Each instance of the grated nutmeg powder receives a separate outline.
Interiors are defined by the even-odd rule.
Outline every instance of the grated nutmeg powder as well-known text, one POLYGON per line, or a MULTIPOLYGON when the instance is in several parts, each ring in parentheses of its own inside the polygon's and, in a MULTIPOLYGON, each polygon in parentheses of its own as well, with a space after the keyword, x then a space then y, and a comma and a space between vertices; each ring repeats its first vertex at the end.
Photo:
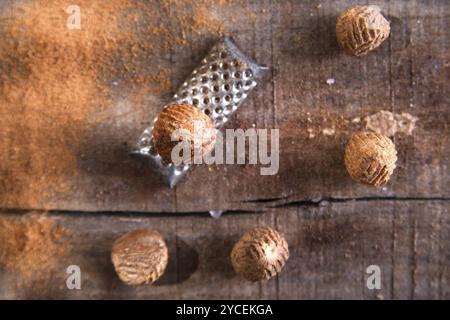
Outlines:
POLYGON ((67 230, 58 225, 55 221, 47 217, 33 215, 20 218, 0 218, 0 267, 19 278, 14 283, 16 287, 25 289, 36 288, 41 291, 47 288, 48 282, 57 275, 64 273, 64 267, 60 267, 63 258, 69 255, 71 249, 68 239, 69 234, 67 230))
MULTIPOLYGON (((119 121, 112 110, 118 101, 127 100, 131 107, 126 112, 139 112, 148 97, 168 94, 172 89, 171 70, 161 67, 161 59, 167 59, 174 49, 186 48, 204 36, 221 36, 222 25, 211 8, 225 5, 226 1, 200 0, 107 0, 76 0, 81 12, 81 29, 67 29, 68 14, 64 10, 73 3, 62 0, 34 0, 30 1, 5 2, 0 11, 0 129, 0 208, 45 209, 54 208, 54 197, 70 197, 73 190, 77 188, 78 162, 83 153, 82 145, 92 137, 92 129, 109 118, 119 121)), ((66 238, 67 232, 48 217, 26 217, 20 219, 0 218, 0 267, 19 278, 13 285, 36 288, 40 294, 51 282, 52 275, 61 273, 61 260, 71 252, 66 238)))
POLYGON ((172 89, 170 79, 171 71, 160 67, 158 61, 169 54, 174 46, 188 46, 194 39, 210 35, 221 35, 221 24, 210 10, 212 6, 224 6, 226 1, 199 0, 132 1, 128 0, 79 0, 75 3, 81 8, 81 29, 70 30, 66 26, 69 15, 64 10, 71 4, 62 0, 35 0, 31 1, 9 2, 4 5, 0 14, 0 120, 0 207, 7 208, 50 209, 55 196, 70 196, 74 178, 79 174, 77 166, 81 143, 89 139, 87 132, 95 122, 101 122, 110 115, 109 111, 118 99, 127 99, 133 107, 127 112, 138 112, 147 96, 164 94, 172 89))

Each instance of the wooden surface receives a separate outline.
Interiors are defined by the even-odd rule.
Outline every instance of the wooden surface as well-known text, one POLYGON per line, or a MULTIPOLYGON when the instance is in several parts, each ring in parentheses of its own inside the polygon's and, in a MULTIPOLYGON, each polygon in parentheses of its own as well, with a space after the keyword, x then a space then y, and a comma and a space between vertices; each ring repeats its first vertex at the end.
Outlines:
MULTIPOLYGON (((24 291, 14 289, 14 279, 12 275, 4 274, 0 275, 3 285, 0 290, 0 296, 8 298, 89 298, 212 299, 319 299, 450 299, 450 271, 449 264, 450 242, 450 217, 448 213, 448 204, 444 201, 359 200, 336 203, 330 202, 319 205, 298 205, 269 209, 265 213, 229 214, 216 220, 201 214, 172 217, 160 215, 154 217, 143 214, 112 215, 106 214, 57 214, 52 217, 73 233, 69 241, 73 245, 72 255, 61 260, 59 268, 60 273, 55 273, 45 288, 30 288, 24 291), (110 259, 110 251, 113 241, 123 233, 136 228, 158 229, 164 236, 169 248, 169 263, 165 274, 154 285, 135 288, 125 286, 115 275, 110 259), (263 283, 251 283, 243 281, 232 269, 228 259, 232 246, 247 229, 259 225, 272 226, 284 234, 289 244, 290 257, 282 273, 276 278, 263 283), (82 290, 68 290, 65 286, 65 268, 70 265, 77 265, 81 268, 82 290), (369 290, 366 286, 366 268, 370 265, 378 265, 381 270, 381 290, 369 290)), ((17 215, 7 215, 11 219, 18 219, 17 215)))
MULTIPOLYGON (((169 94, 149 98, 153 103, 143 107, 142 113, 120 116, 111 112, 101 126, 93 126, 91 138, 85 144, 79 162, 80 173, 71 182, 73 192, 69 195, 55 195, 46 208, 56 220, 72 231, 73 255, 61 262, 61 274, 55 274, 47 293, 15 290, 9 273, 0 272, 0 298, 257 298, 306 299, 321 298, 450 299, 450 231, 448 157, 449 119, 449 76, 450 58, 449 23, 450 3, 445 0, 421 1, 376 1, 391 22, 391 36, 379 49, 363 58, 350 57, 341 53, 335 41, 334 28, 336 16, 355 1, 238 1, 220 8, 226 34, 231 35, 242 49, 260 63, 268 65, 271 70, 264 83, 257 87, 227 126, 231 128, 280 128, 280 170, 276 176, 260 176, 258 166, 240 165, 198 166, 173 190, 168 189, 145 163, 127 157, 140 133, 156 114, 169 94), (398 167, 387 187, 379 190, 355 184, 348 176, 343 165, 344 146, 351 133, 360 129, 361 124, 352 124, 352 119, 373 114, 381 110, 409 113, 419 118, 412 136, 396 135, 394 139, 399 155, 398 167), (123 286, 115 276, 109 258, 109 250, 114 239, 124 232, 137 227, 159 230, 166 238, 170 251, 170 263, 165 276, 153 287, 130 288, 123 286), (292 253, 285 270, 278 278, 261 284, 246 283, 233 273, 227 258, 233 242, 247 229, 258 225, 271 225, 286 235, 292 253), (64 288, 65 265, 78 264, 82 271, 82 291, 70 291, 64 288), (382 290, 370 291, 365 286, 365 268, 372 264, 380 265, 382 273, 382 290), (216 221, 208 216, 209 210, 224 210, 224 216, 216 221), (335 125, 335 135, 324 136, 320 130, 335 125), (309 138, 308 127, 316 132, 315 138, 309 138), (333 86, 326 83, 329 78, 335 79, 333 86)), ((170 57, 160 59, 162 65, 171 69, 173 91, 198 63, 215 39, 206 38, 188 48, 171 48, 170 57)), ((1 216, 16 220, 33 208, 3 206, 1 216)))

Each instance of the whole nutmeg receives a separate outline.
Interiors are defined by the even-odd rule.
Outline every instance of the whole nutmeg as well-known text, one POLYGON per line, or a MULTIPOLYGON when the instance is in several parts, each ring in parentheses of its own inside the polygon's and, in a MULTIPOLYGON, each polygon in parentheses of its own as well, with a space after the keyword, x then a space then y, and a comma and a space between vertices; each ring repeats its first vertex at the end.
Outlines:
POLYGON ((396 166, 397 154, 394 143, 387 137, 381 134, 373 132, 360 132, 354 134, 351 138, 346 147, 345 154, 345 164, 348 172, 353 179, 358 182, 379 187, 385 185, 390 178, 396 166))
POLYGON ((198 108, 187 104, 174 104, 166 107, 159 114, 153 128, 153 139, 155 148, 158 154, 167 162, 172 162, 171 155, 173 148, 179 143, 183 141, 188 142, 190 154, 179 154, 183 160, 192 160, 195 154, 202 156, 210 152, 214 147, 216 139, 216 132, 212 120, 198 108), (172 134, 176 134, 178 140, 172 141, 172 134))
POLYGON ((289 257, 288 245, 284 237, 274 230, 268 227, 258 227, 245 233, 239 241, 234 246, 231 252, 231 263, 235 271, 240 274, 246 279, 252 282, 269 279, 277 274, 281 271, 289 257))
POLYGON ((122 281, 129 285, 136 285, 153 283, 162 275, 167 265, 168 259, 168 250, 165 242, 159 232, 155 231, 139 230, 135 230, 127 233, 116 240, 113 245, 111 255, 113 265, 117 274, 122 281))
POLYGON ((371 5, 367 6, 357 6, 351 7, 344 12, 338 17, 336 27, 336 36, 338 42, 347 54, 358 56, 364 55, 381 45, 384 40, 388 38, 390 31, 390 24, 382 15, 378 6, 371 5))

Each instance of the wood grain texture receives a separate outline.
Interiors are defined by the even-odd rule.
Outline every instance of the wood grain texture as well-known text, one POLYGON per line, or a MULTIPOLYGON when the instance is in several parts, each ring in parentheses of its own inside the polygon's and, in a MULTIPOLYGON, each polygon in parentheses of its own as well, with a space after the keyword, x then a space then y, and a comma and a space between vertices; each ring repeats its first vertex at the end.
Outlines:
MULTIPOLYGON (((171 92, 150 97, 139 113, 113 110, 90 128, 89 139, 83 142, 78 161, 79 174, 70 181, 72 193, 53 195, 45 209, 64 226, 72 231, 73 255, 61 262, 60 273, 54 275, 45 294, 35 288, 22 289, 15 287, 15 276, 0 269, 0 298, 153 298, 312 299, 316 298, 387 299, 450 299, 450 222, 449 131, 450 31, 449 24, 450 2, 445 0, 415 1, 373 1, 391 23, 390 37, 375 51, 362 58, 347 57, 338 47, 334 30, 337 16, 355 1, 236 0, 215 12, 224 20, 225 33, 233 37, 243 51, 272 69, 264 82, 258 86, 228 124, 226 128, 280 128, 280 169, 276 176, 261 176, 258 166, 242 165, 198 166, 174 189, 168 189, 146 163, 128 156, 140 134, 217 39, 208 37, 187 47, 174 47, 157 59, 159 66, 171 70, 171 92), (393 140, 398 152, 397 169, 385 189, 376 189, 354 183, 346 173, 343 160, 345 145, 352 133, 361 128, 351 121, 380 111, 407 112, 419 118, 412 136, 396 135, 393 140), (157 229, 163 234, 169 247, 169 264, 165 275, 153 286, 137 288, 125 287, 115 275, 110 259, 111 244, 119 235, 134 228, 157 229), (232 270, 228 258, 232 245, 245 231, 259 225, 271 226, 285 234, 290 250, 290 258, 280 276, 268 282, 253 284, 242 281, 232 270), (71 264, 80 265, 82 272, 82 291, 65 290, 65 268, 71 264), (380 265, 382 273, 382 290, 367 290, 365 268, 372 264, 380 265), (206 215, 209 210, 227 211, 224 217, 214 220, 206 215), (335 134, 328 137, 321 132, 327 128, 334 128, 335 134), (336 80, 333 85, 326 84, 329 78, 336 80)), ((7 203, 0 203, 3 218, 17 219, 30 209, 40 210, 45 208, 10 207, 7 203)), ((147 61, 151 72, 153 61, 147 61)))
MULTIPOLYGON (((204 214, 173 217, 164 216, 128 215, 57 214, 51 215, 72 234, 69 240, 73 248, 72 254, 60 261, 60 266, 47 285, 47 292, 31 288, 15 289, 12 274, 1 273, 0 298, 63 298, 67 299, 88 298, 217 299, 345 299, 421 299, 425 298, 450 299, 450 226, 449 203, 442 201, 371 201, 324 202, 316 206, 289 206, 271 209, 262 214, 228 214, 216 220, 204 214), (115 239, 124 233, 135 228, 158 230, 166 240, 169 250, 169 262, 165 274, 153 285, 135 288, 124 285, 115 274, 110 258, 110 249, 115 239), (229 257, 233 245, 245 231, 256 226, 270 226, 284 234, 289 245, 290 257, 281 273, 267 282, 253 283, 245 281, 233 271, 229 257), (65 288, 65 269, 73 263, 81 268, 82 290, 71 290, 65 288), (381 270, 381 290, 369 290, 366 286, 366 268, 370 265, 378 265, 381 270)), ((19 219, 18 215, 2 214, 9 219, 19 219)))
MULTIPOLYGON (((257 61, 270 67, 271 72, 228 124, 227 128, 280 128, 280 169, 276 176, 261 176, 258 166, 242 165, 196 166, 174 190, 168 189, 146 163, 128 156, 141 132, 152 120, 171 93, 150 97, 140 112, 130 113, 113 109, 102 115, 103 122, 91 126, 89 138, 82 145, 79 160, 79 174, 70 180, 71 194, 53 194, 45 208, 54 210, 95 211, 187 212, 214 210, 256 210, 259 206, 250 200, 277 198, 292 201, 330 197, 339 198, 380 197, 448 197, 450 179, 448 173, 449 72, 448 59, 449 54, 448 1, 373 1, 391 22, 391 35, 378 50, 362 58, 348 57, 338 47, 334 32, 336 16, 354 2, 348 1, 234 1, 217 9, 224 24, 225 33, 235 38, 241 49, 257 61), (398 170, 384 191, 354 184, 344 171, 343 156, 345 143, 353 132, 359 130, 359 126, 351 123, 352 119, 369 115, 382 110, 410 113, 420 119, 412 136, 399 135, 394 138, 399 154, 398 170), (335 134, 331 136, 322 135, 322 129, 334 127, 335 134), (316 134, 314 138, 308 139, 308 128, 316 134), (328 78, 336 79, 332 86, 325 83, 328 78)), ((216 40, 208 37, 187 47, 174 47, 158 60, 160 67, 171 69, 172 91, 179 86, 216 40)), ((156 62, 148 60, 149 67, 156 62)), ((0 206, 9 208, 8 203, 0 206)))

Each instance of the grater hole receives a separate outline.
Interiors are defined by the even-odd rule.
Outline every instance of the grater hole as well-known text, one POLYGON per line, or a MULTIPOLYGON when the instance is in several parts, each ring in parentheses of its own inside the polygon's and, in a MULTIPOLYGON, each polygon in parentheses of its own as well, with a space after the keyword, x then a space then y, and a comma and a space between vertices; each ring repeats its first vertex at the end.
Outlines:
POLYGON ((229 84, 225 84, 224 86, 224 90, 226 91, 230 91, 231 88, 229 84))
POLYGON ((204 87, 202 87, 201 91, 203 94, 207 94, 209 90, 205 85, 204 87))
POLYGON ((206 76, 202 76, 201 78, 201 82, 204 83, 205 83, 209 80, 208 79, 206 76))
POLYGON ((196 78, 192 78, 191 80, 191 84, 193 85, 197 85, 198 82, 196 78))
POLYGON ((233 110, 233 105, 231 104, 229 105, 228 106, 227 104, 226 109, 230 111, 233 110))
POLYGON ((155 148, 153 147, 151 147, 149 151, 149 153, 153 156, 157 156, 157 153, 155 148))
POLYGON ((248 69, 244 71, 244 76, 247 78, 253 77, 253 72, 249 69, 248 69))
POLYGON ((204 98, 203 101, 204 104, 207 105, 209 104, 210 100, 209 98, 204 98))
POLYGON ((205 108, 204 113, 209 116, 211 113, 210 109, 206 109, 205 108))
POLYGON ((150 137, 146 136, 144 136, 141 140, 141 142, 140 140, 141 145, 145 146, 150 145, 151 141, 150 137))
POLYGON ((234 77, 238 79, 240 79, 242 75, 241 74, 241 73, 237 71, 237 72, 234 73, 234 77))
POLYGON ((223 78, 224 80, 228 80, 230 78, 230 74, 227 72, 223 74, 223 78))
POLYGON ((219 79, 219 75, 215 73, 215 74, 212 75, 212 79, 213 81, 217 81, 219 79))
POLYGON ((220 97, 215 97, 214 100, 214 102, 218 104, 219 102, 220 104, 220 97))
POLYGON ((213 91, 215 92, 219 92, 220 90, 219 86, 218 85, 214 85, 216 86, 213 86, 213 91))
POLYGON ((187 97, 188 96, 188 92, 187 91, 183 91, 182 93, 182 97, 187 97))
POLYGON ((232 99, 233 98, 229 95, 226 95, 224 98, 224 99, 226 102, 230 102, 232 99))
POLYGON ((222 69, 227 70, 229 67, 228 63, 224 62, 226 63, 222 63, 221 66, 222 69))
POLYGON ((252 86, 253 82, 250 80, 249 80, 245 82, 245 87, 248 87, 252 86))
MULTIPOLYGON (((161 163, 164 167, 168 167, 171 163, 170 162, 165 160, 161 158, 161 163)), ((182 149, 181 152, 179 153, 182 153, 182 149)))
POLYGON ((235 59, 231 62, 231 66, 235 67, 239 65, 239 61, 236 59, 235 59))
POLYGON ((236 97, 240 99, 241 97, 242 99, 242 93, 240 92, 239 91, 236 95, 236 97))
POLYGON ((236 84, 235 82, 235 88, 238 90, 242 89, 243 85, 244 84, 240 81, 239 80, 236 84))
POLYGON ((199 104, 199 100, 197 99, 193 99, 192 103, 194 104, 192 105, 198 105, 199 104))
POLYGON ((223 109, 221 107, 217 107, 215 110, 215 112, 219 114, 222 113, 223 109))
POLYGON ((210 68, 212 71, 217 71, 218 69, 218 65, 215 63, 211 65, 210 68))
POLYGON ((198 94, 198 90, 195 88, 193 89, 192 90, 192 95, 197 95, 198 94))
POLYGON ((220 58, 223 59, 227 58, 227 53, 225 52, 221 52, 220 54, 220 58))

